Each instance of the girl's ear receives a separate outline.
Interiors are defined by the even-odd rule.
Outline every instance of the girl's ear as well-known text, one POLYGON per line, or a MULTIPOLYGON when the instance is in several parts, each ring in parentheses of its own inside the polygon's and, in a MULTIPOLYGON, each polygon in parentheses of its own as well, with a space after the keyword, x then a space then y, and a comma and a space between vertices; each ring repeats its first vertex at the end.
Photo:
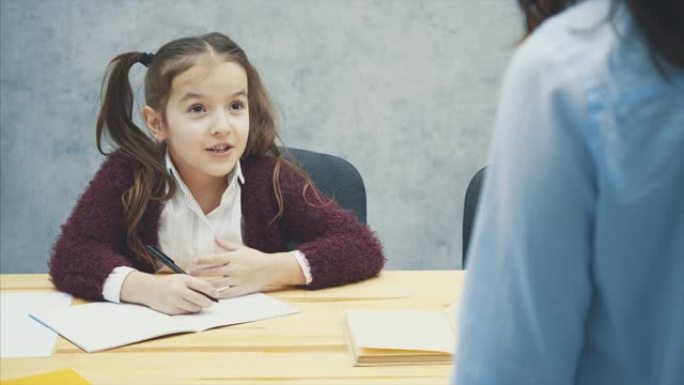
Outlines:
POLYGON ((150 106, 145 105, 142 111, 143 118, 146 124, 158 142, 166 139, 166 131, 163 126, 163 122, 159 113, 150 106))

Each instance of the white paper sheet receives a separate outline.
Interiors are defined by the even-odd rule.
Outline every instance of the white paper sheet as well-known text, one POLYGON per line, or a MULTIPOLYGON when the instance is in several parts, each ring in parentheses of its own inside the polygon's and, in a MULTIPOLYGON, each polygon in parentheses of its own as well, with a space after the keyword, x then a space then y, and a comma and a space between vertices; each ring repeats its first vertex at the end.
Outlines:
POLYGON ((57 338, 57 334, 29 316, 29 312, 38 309, 57 307, 67 307, 71 302, 72 296, 65 293, 46 293, 6 292, 0 294, 0 357, 5 358, 51 357, 57 338))

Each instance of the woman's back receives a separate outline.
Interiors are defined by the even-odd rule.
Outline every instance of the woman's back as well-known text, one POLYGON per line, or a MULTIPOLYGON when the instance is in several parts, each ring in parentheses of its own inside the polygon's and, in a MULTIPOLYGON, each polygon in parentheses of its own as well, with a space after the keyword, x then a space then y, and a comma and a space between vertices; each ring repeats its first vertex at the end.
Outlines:
POLYGON ((516 53, 504 83, 488 173, 469 257, 469 277, 462 317, 462 330, 454 380, 460 384, 679 384, 684 382, 684 71, 663 65, 668 81, 654 64, 644 39, 626 10, 618 7, 611 21, 609 0, 588 0, 545 22, 516 53))
MULTIPOLYGON (((578 49, 593 56, 583 67, 580 55, 574 59, 586 80, 587 107, 591 124, 586 135, 595 164, 596 204, 592 234, 593 244, 590 268, 593 279, 593 293, 586 323, 586 338, 578 365, 577 382, 581 384, 606 383, 603 379, 610 378, 614 384, 666 384, 684 381, 684 72, 668 68, 669 82, 656 67, 644 41, 632 19, 622 9, 618 11, 613 25, 603 23, 599 47, 594 43, 578 44, 578 49)), ((594 1, 580 6, 560 18, 574 19, 582 12, 595 12, 592 8, 605 7, 606 1, 594 1)))

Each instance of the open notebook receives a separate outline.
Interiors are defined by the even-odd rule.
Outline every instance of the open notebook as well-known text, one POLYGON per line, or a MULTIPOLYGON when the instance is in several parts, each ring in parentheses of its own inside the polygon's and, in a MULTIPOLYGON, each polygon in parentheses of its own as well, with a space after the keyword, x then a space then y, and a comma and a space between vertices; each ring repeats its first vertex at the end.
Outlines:
POLYGON ((199 313, 184 315, 167 315, 143 306, 131 304, 119 304, 104 302, 98 302, 62 308, 46 308, 30 311, 31 316, 89 353, 113 348, 165 335, 201 331, 216 327, 251 322, 296 313, 296 309, 261 292, 236 298, 224 299, 199 313))
POLYGON ((420 310, 351 310, 346 312, 345 327, 350 350, 355 366, 404 365, 429 364, 451 364, 455 342, 454 326, 448 314, 449 310, 440 311, 420 310))

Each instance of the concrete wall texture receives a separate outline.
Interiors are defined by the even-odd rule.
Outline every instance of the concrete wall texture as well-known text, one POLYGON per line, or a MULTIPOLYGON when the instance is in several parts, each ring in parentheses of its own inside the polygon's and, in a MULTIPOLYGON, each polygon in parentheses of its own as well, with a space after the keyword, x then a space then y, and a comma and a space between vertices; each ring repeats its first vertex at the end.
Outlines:
MULTIPOLYGON (((339 155, 358 167, 367 186, 369 223, 384 244, 390 269, 443 269, 460 267, 462 204, 468 180, 485 163, 502 73, 522 33, 520 15, 513 0, 362 0, 333 1, 313 0, 204 0, 184 1, 146 0, 140 1, 0 0, 0 97, 1 119, 0 155, 1 273, 46 272, 50 248, 76 200, 104 158, 95 149, 95 124, 101 83, 106 64, 118 53, 133 51, 155 51, 161 44, 178 37, 216 31, 225 33, 241 44, 262 76, 278 108, 282 136, 286 145, 339 155)), ((137 65, 130 78, 140 96, 144 67, 137 65)))

